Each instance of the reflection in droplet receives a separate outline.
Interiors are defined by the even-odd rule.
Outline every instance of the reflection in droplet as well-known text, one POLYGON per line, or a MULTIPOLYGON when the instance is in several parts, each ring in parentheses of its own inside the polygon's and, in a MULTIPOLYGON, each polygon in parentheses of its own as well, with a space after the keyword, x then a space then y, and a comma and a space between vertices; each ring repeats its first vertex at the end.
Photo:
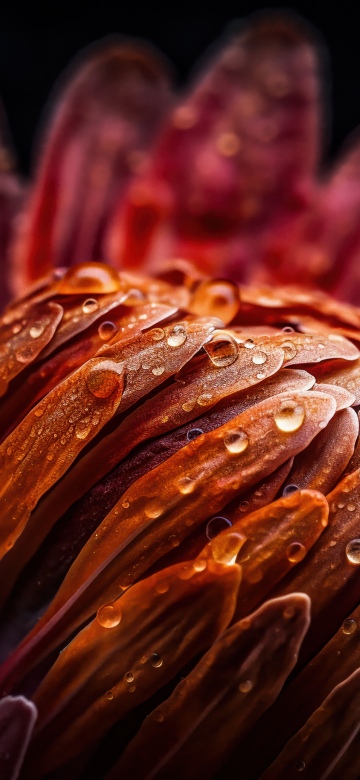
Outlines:
POLYGON ((161 657, 158 653, 154 652, 155 653, 152 653, 150 657, 150 661, 151 665, 155 668, 158 668, 162 666, 163 665, 163 661, 161 657))
POLYGON ((357 624, 356 620, 352 619, 347 619, 343 622, 342 629, 343 633, 347 635, 350 635, 354 633, 357 629, 357 624))
POLYGON ((234 454, 238 454, 242 452, 247 449, 249 442, 248 435, 242 429, 238 429, 227 432, 224 437, 224 442, 225 446, 230 453, 234 454))
POLYGON ((299 488, 297 485, 293 484, 290 484, 284 487, 282 495, 285 497, 299 490, 299 488))
POLYGON ((360 538, 357 538, 350 541, 346 546, 346 555, 349 562, 356 565, 360 565, 360 538))
POLYGON ((301 561, 305 557, 306 553, 306 549, 304 545, 299 542, 293 542, 288 546, 286 553, 288 560, 293 563, 297 563, 301 561))
POLYGON ((130 671, 125 674, 125 679, 127 683, 130 683, 134 681, 134 676, 133 672, 130 671))
POLYGON ((189 430, 186 435, 188 441, 192 441, 199 437, 199 436, 203 434, 203 430, 199 428, 195 428, 189 430))
POLYGON ((111 321, 104 321, 99 325, 98 329, 98 333, 101 340, 105 342, 111 340, 115 335, 118 331, 117 325, 111 321))
POLYGON ((44 331, 45 327, 44 323, 40 322, 36 322, 30 329, 29 333, 31 337, 31 338, 35 339, 40 337, 44 331))
POLYGON ((86 380, 87 386, 92 395, 100 399, 104 399, 110 397, 116 390, 122 382, 122 371, 121 364, 111 360, 100 360, 97 364, 91 366, 86 380))
POLYGON ((226 367, 231 365, 238 359, 238 346, 236 340, 228 334, 217 334, 206 344, 204 344, 204 348, 214 366, 219 367, 226 367))
POLYGON ((239 552, 245 541, 245 537, 238 533, 232 531, 230 532, 226 532, 217 536, 211 543, 211 549, 214 560, 224 565, 234 565, 236 561, 239 552))
POLYGON ((241 693, 247 693, 251 691, 253 687, 253 684, 251 680, 245 680, 241 682, 240 683, 238 687, 238 688, 241 693))
POLYGON ((93 298, 87 298, 82 305, 82 309, 84 314, 88 314, 93 313, 98 310, 98 302, 93 298))
POLYGON ((105 628, 112 628, 118 626, 121 620, 122 613, 119 605, 115 602, 114 604, 107 604, 100 606, 97 612, 97 619, 100 625, 105 628))
POLYGON ((179 479, 177 484, 180 492, 185 495, 190 493, 193 492, 196 484, 196 481, 192 477, 186 476, 179 479))
POLYGON ((176 347, 180 346, 186 342, 187 336, 186 331, 183 325, 179 324, 175 325, 169 334, 167 340, 168 345, 172 347, 176 347))
POLYGON ((285 361, 288 361, 294 358, 295 358, 296 354, 297 354, 297 350, 295 346, 292 341, 285 341, 281 343, 281 347, 284 351, 284 357, 285 361))
POLYGON ((221 516, 215 516, 209 520, 206 526, 206 534, 209 540, 212 540, 222 532, 232 526, 232 522, 228 518, 221 516))
POLYGON ((279 429, 284 432, 294 432, 302 426, 305 416, 305 411, 303 405, 293 400, 290 399, 282 401, 274 416, 275 423, 279 429))

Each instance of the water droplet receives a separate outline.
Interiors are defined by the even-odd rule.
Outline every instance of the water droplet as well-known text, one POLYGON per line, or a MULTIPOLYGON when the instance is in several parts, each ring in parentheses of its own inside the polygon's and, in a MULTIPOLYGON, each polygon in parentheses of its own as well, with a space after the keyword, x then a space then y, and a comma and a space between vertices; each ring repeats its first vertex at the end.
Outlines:
POLYGON ((110 690, 105 694, 107 699, 109 700, 113 700, 114 696, 114 695, 113 691, 110 690))
POLYGON ((209 520, 206 526, 206 535, 209 540, 212 540, 222 532, 232 526, 232 522, 229 519, 222 516, 216 516, 209 520))
POLYGON ((31 337, 31 338, 36 339, 40 337, 44 331, 45 327, 44 323, 40 322, 36 322, 30 329, 29 333, 31 337))
POLYGON ((168 582, 165 582, 161 581, 156 584, 155 589, 157 593, 162 594, 166 593, 169 589, 169 585, 168 582))
POLYGON ((164 510, 162 506, 158 501, 154 500, 154 501, 149 502, 144 511, 146 516, 151 519, 154 519, 158 517, 162 514, 164 510))
POLYGON ((112 628, 118 626, 121 620, 122 613, 119 605, 115 602, 114 604, 107 604, 100 606, 97 612, 97 619, 100 625, 105 628, 112 628))
POLYGON ((176 347, 180 346, 186 342, 187 336, 186 331, 183 325, 179 324, 174 326, 167 339, 168 345, 172 347, 176 347))
POLYGON ((128 692, 132 692, 131 693, 135 691, 136 690, 136 686, 134 685, 130 685, 128 688, 128 692))
POLYGON ((126 682, 130 683, 134 681, 134 676, 133 672, 130 671, 125 674, 125 678, 126 682))
POLYGON ((292 494, 294 492, 298 491, 299 489, 300 488, 296 485, 294 484, 290 484, 284 487, 282 495, 285 497, 292 494))
POLYGON ((15 324, 12 329, 13 334, 15 335, 20 332, 22 328, 21 324, 17 323, 19 324, 15 324))
POLYGON ((35 409, 34 413, 36 417, 40 418, 44 413, 44 409, 41 407, 39 407, 35 409))
POLYGON ((240 304, 239 290, 236 284, 232 282, 219 280, 215 280, 210 282, 203 282, 199 284, 192 297, 190 303, 190 310, 195 313, 201 316, 211 316, 219 318, 225 324, 230 323, 238 311, 240 304))
POLYGON ((193 478, 186 476, 187 477, 180 478, 178 482, 179 491, 183 494, 188 494, 192 492, 193 492, 194 488, 195 488, 196 482, 193 478))
POLYGON ((115 335, 118 331, 117 325, 111 321, 104 321, 99 325, 98 329, 98 333, 101 340, 105 342, 111 340, 115 335))
POLYGON ((248 435, 241 428, 236 430, 232 430, 225 434, 224 438, 224 442, 225 446, 230 453, 234 454, 238 454, 244 451, 248 447, 249 441, 248 435))
POLYGON ((153 719, 160 723, 162 723, 164 720, 164 714, 160 711, 156 712, 156 710, 153 714, 153 719))
POLYGON ((160 655, 159 654, 154 652, 154 653, 151 654, 150 659, 149 658, 151 664, 154 668, 158 668, 162 666, 163 665, 163 661, 160 655))
POLYGON ((182 404, 182 409, 186 412, 191 412, 193 409, 195 405, 196 401, 192 400, 193 401, 186 402, 182 404))
POLYGON ((293 542, 288 546, 286 553, 288 560, 292 563, 297 563, 301 561, 305 557, 306 553, 306 549, 304 545, 299 542, 293 542))
POLYGON ((33 356, 33 346, 29 344, 26 344, 16 350, 15 355, 16 358, 18 362, 23 363, 27 363, 32 360, 33 356))
POLYGON ((253 349, 255 346, 253 339, 248 338, 250 339, 246 339, 243 345, 245 348, 249 349, 253 349))
POLYGON ((240 511, 245 512, 248 510, 249 506, 250 505, 248 500, 245 500, 241 502, 239 506, 240 511))
POLYGON ((245 540, 241 534, 234 532, 227 532, 217 536, 211 543, 211 549, 213 557, 217 562, 226 565, 234 565, 236 561, 239 552, 245 540))
POLYGON ((291 326, 285 326, 282 328, 282 332, 287 333, 292 333, 294 332, 294 328, 291 326))
POLYGON ((156 376, 159 376, 163 374, 165 370, 165 368, 164 364, 160 364, 156 366, 155 365, 152 369, 152 373, 156 376))
POLYGON ((212 401, 213 400, 213 396, 209 393, 202 393, 197 399, 197 403, 201 406, 205 406, 209 405, 212 401))
POLYGON ((203 430, 198 428, 188 430, 186 435, 189 442, 195 440, 199 436, 203 434, 203 430))
POLYGON ((122 371, 121 364, 111 360, 101 360, 96 364, 91 366, 86 381, 88 389, 94 397, 102 399, 110 397, 119 387, 122 382, 122 371))
POLYGON ((93 313, 98 310, 98 302, 93 298, 87 298, 82 305, 82 310, 84 314, 88 314, 93 313))
POLYGON ((360 565, 360 539, 358 538, 352 540, 347 544, 346 549, 346 555, 349 562, 356 565, 360 565))
POLYGON ((263 352, 260 351, 253 353, 252 360, 253 364, 260 365, 265 363, 267 359, 267 355, 263 352))
POLYGON ((81 440, 86 439, 90 432, 90 428, 85 422, 81 422, 75 426, 75 434, 77 438, 81 440))
POLYGON ((293 342, 289 341, 285 341, 281 343, 281 347, 284 351, 284 357, 285 361, 288 361, 292 359, 296 356, 297 352, 297 350, 293 342))
POLYGON ((241 693, 247 693, 251 691, 253 687, 253 684, 251 680, 246 680, 241 682, 240 683, 238 687, 238 688, 241 693))
POLYGON ((129 506, 129 501, 125 500, 122 504, 123 509, 124 508, 128 508, 129 506))
POLYGON ((151 336, 154 341, 159 341, 163 339, 165 335, 165 331, 161 328, 155 328, 151 330, 150 333, 151 336))
POLYGON ((305 411, 302 405, 293 400, 289 399, 290 400, 284 400, 280 405, 274 416, 275 423, 279 429, 284 432, 294 432, 302 426, 305 416, 305 411))
POLYGON ((352 503, 350 503, 347 505, 347 509, 350 513, 351 512, 355 511, 356 507, 356 505, 352 503))
POLYGON ((121 288, 121 282, 119 274, 117 270, 103 263, 91 262, 86 262, 71 267, 67 271, 57 283, 56 288, 57 292, 64 294, 79 293, 103 293, 101 294, 116 292, 121 288))
POLYGON ((350 635, 354 633, 357 629, 357 624, 356 620, 352 619, 347 619, 343 622, 342 629, 343 633, 347 635, 350 635))
POLYGON ((301 772, 305 770, 306 766, 305 762, 303 761, 298 761, 295 765, 295 767, 296 771, 301 772))
POLYGON ((207 560, 203 559, 196 559, 194 562, 193 567, 196 572, 200 572, 204 571, 207 567, 207 560))
POLYGON ((226 334, 215 334, 208 344, 204 344, 204 349, 208 355, 213 365, 217 367, 226 367, 231 365, 238 359, 238 345, 234 338, 226 334))
POLYGON ((295 615, 296 614, 295 609, 293 606, 288 606, 284 609, 283 613, 283 617, 288 620, 292 619, 295 615))

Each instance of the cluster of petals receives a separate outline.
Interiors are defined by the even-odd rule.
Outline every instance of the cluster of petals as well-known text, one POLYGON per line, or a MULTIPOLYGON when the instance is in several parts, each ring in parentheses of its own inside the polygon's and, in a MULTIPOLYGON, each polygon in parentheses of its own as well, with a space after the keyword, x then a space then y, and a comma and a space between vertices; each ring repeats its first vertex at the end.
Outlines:
POLYGON ((42 151, 34 186, 25 190, 10 170, 5 152, 0 176, 2 273, 4 310, 0 317, 0 577, 1 581, 0 702, 0 776, 6 780, 168 780, 221 779, 240 772, 244 780, 289 780, 301 773, 313 780, 355 780, 360 774, 358 739, 360 703, 360 442, 360 314, 355 267, 360 242, 356 142, 331 175, 321 179, 318 173, 320 108, 317 49, 303 24, 276 18, 252 20, 209 58, 192 91, 175 105, 162 59, 141 44, 112 41, 89 53, 60 96, 42 151), (19 297, 8 303, 11 288, 19 297))

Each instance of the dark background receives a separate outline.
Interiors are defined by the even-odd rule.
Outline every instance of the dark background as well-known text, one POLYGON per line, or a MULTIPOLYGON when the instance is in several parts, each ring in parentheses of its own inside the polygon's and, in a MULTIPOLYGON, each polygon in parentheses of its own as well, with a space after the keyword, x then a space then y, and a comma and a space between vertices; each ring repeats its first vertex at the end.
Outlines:
MULTIPOLYGON (((7 2, 0 15, 0 92, 6 110, 21 172, 27 173, 31 167, 31 152, 38 124, 55 81, 77 52, 84 46, 111 33, 121 33, 149 40, 162 51, 173 64, 176 79, 179 86, 185 82, 192 67, 207 47, 213 43, 232 21, 260 9, 274 6, 257 2, 234 2, 230 0, 218 0, 211 5, 194 1, 189 5, 171 2, 138 2, 130 0, 116 4, 98 0, 97 4, 74 2, 70 4, 53 0, 44 11, 34 1, 26 0, 26 3, 7 2)), ((329 52, 330 68, 325 69, 328 100, 332 106, 332 122, 329 128, 326 156, 332 158, 347 134, 360 123, 360 0, 349 3, 336 0, 327 2, 299 2, 292 5, 275 5, 281 9, 292 9, 305 18, 317 29, 329 52)))

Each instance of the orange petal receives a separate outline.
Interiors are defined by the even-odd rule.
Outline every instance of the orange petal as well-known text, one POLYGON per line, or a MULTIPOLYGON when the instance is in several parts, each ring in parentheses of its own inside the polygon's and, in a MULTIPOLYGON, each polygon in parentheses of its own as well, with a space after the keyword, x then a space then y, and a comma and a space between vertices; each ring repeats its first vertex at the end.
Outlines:
POLYGON ((302 594, 292 594, 286 597, 269 601, 245 620, 234 625, 220 637, 193 670, 175 689, 171 696, 147 717, 107 780, 138 778, 145 780, 163 780, 170 777, 179 780, 186 777, 190 780, 212 777, 241 737, 274 700, 295 663, 298 651, 310 619, 308 599, 302 594))
POLYGON ((189 570, 182 564, 163 571, 137 584, 112 604, 100 607, 97 617, 64 649, 40 686, 35 698, 39 714, 37 734, 30 757, 30 777, 41 776, 52 768, 63 763, 99 739, 110 726, 170 681, 190 660, 212 644, 215 639, 228 625, 233 613, 241 572, 238 566, 229 566, 209 561, 208 565, 200 571, 189 565, 189 570))

